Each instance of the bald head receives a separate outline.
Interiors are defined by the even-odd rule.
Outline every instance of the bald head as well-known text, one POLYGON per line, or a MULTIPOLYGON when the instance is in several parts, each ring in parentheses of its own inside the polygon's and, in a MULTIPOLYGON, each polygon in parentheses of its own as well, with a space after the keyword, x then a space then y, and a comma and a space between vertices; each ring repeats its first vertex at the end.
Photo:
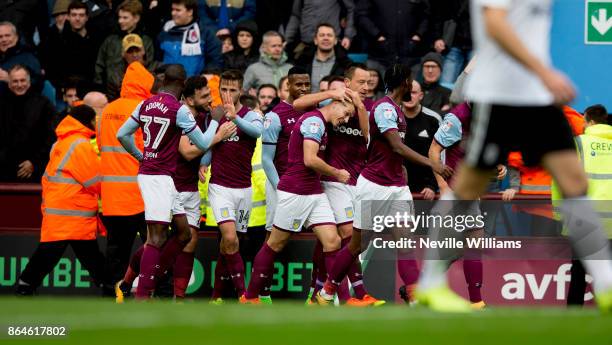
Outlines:
POLYGON ((83 99, 83 103, 91 107, 95 110, 97 115, 100 115, 105 107, 108 103, 108 101, 106 97, 103 93, 97 92, 88 92, 83 99))

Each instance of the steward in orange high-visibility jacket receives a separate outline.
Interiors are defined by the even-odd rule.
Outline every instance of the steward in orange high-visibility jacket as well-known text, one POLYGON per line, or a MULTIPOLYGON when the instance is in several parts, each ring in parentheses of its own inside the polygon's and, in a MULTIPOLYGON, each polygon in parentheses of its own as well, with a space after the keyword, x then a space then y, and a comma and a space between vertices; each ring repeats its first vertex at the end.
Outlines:
MULTIPOLYGON (((126 151, 116 138, 118 130, 132 113, 138 104, 151 96, 151 89, 154 83, 154 78, 140 62, 133 62, 128 67, 122 82, 120 98, 110 103, 104 110, 96 122, 97 141, 101 155, 102 168, 101 172, 102 182, 101 186, 102 220, 107 230, 107 236, 105 292, 111 293, 113 285, 122 278, 127 268, 135 236, 139 232, 144 243, 146 236, 146 224, 144 216, 144 205, 137 182, 139 162, 126 151)), ((142 151, 144 142, 140 128, 134 135, 136 147, 142 151)))
POLYGON ((98 198, 100 191, 100 162, 94 149, 90 143, 90 139, 94 135, 95 111, 87 105, 81 105, 73 109, 60 123, 56 129, 57 141, 52 147, 49 161, 42 179, 42 202, 41 209, 43 218, 42 222, 40 243, 18 281, 17 293, 26 295, 34 292, 47 274, 51 272, 62 256, 67 246, 70 245, 81 263, 88 270, 96 285, 100 286, 103 272, 104 258, 99 250, 96 238, 98 227, 98 198))

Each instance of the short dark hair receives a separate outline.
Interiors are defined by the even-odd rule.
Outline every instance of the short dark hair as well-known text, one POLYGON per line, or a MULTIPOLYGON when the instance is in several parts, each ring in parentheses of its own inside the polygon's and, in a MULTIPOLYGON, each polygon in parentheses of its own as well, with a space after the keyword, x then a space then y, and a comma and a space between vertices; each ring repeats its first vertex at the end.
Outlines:
POLYGON ((238 81, 240 86, 242 87, 244 78, 243 74, 240 70, 234 69, 230 69, 221 73, 220 78, 220 83, 225 80, 230 81, 238 81))
POLYGON ((586 121, 592 121, 598 124, 608 124, 608 111, 604 106, 600 104, 596 104, 591 106, 586 109, 584 113, 586 121))
POLYGON ((333 76, 334 75, 326 75, 328 76, 324 76, 320 81, 321 82, 326 82, 330 83, 329 82, 333 76))
POLYGON ((251 110, 255 109, 258 105, 258 101, 256 97, 249 95, 245 94, 240 96, 239 101, 243 106, 245 106, 251 110))
POLYGON ((308 74, 309 76, 309 73, 304 67, 300 66, 294 66, 290 68, 288 72, 287 77, 289 77, 293 75, 304 74, 308 74))
POLYGON ((198 10, 198 5, 197 0, 171 0, 171 4, 179 5, 183 5, 188 10, 192 10, 193 15, 194 19, 196 18, 198 10))
POLYGON ((315 30, 315 37, 318 33, 320 28, 323 27, 331 28, 334 33, 335 34, 336 34, 335 29, 335 27, 331 24, 327 22, 323 22, 318 24, 315 30))
POLYGON ((132 15, 136 15, 141 16, 143 12, 143 6, 140 0, 125 0, 119 5, 117 9, 117 13, 120 11, 125 11, 131 13, 132 15))
POLYGON ((330 75, 328 81, 329 85, 330 84, 334 82, 340 82, 344 83, 344 77, 337 75, 330 75))
POLYGON ((68 13, 69 13, 74 9, 85 9, 86 14, 89 15, 89 10, 86 4, 82 2, 79 0, 74 0, 76 1, 72 1, 68 7, 68 13))
POLYGON ((70 115, 86 127, 90 128, 92 127, 91 122, 95 118, 96 114, 94 109, 87 105, 83 104, 72 108, 70 112, 70 115))
POLYGON ((408 80, 411 82, 412 76, 410 67, 404 64, 394 64, 385 71, 384 79, 384 83, 387 90, 391 91, 399 87, 408 80))
POLYGON ((275 85, 271 84, 267 83, 269 84, 262 84, 262 85, 258 87, 257 91, 258 95, 260 91, 265 88, 271 88, 275 90, 275 92, 278 92, 278 88, 275 85))
POLYGON ((183 97, 192 97, 195 95, 195 91, 203 88, 208 86, 208 82, 206 78, 202 76, 193 76, 188 78, 185 82, 185 86, 183 90, 183 97))
POLYGON ((354 75, 356 69, 361 69, 368 72, 370 72, 369 71, 366 65, 362 63, 351 63, 345 71, 344 76, 345 78, 352 79, 354 75))

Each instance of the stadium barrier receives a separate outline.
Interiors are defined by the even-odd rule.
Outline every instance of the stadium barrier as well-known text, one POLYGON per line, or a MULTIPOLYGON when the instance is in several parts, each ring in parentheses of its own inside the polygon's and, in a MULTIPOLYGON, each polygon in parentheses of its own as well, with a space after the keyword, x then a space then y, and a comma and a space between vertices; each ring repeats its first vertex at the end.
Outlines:
MULTIPOLYGON (((523 241, 526 246, 536 246, 539 250, 566 253, 554 259, 509 257, 505 259, 486 260, 488 256, 495 256, 495 250, 491 250, 484 258, 483 299, 491 305, 561 305, 565 303, 570 274, 569 246, 563 238, 521 236, 521 222, 513 218, 517 214, 501 208, 497 222, 501 225, 497 237, 523 241)), ((29 257, 38 245, 41 217, 40 210, 41 190, 39 185, 21 184, 0 184, 0 294, 11 294, 17 278, 26 265, 29 257)), ((312 266, 311 261, 314 244, 312 233, 301 233, 293 237, 286 249, 277 259, 272 290, 273 296, 279 298, 303 299, 308 292, 312 266)), ((100 292, 89 283, 88 274, 69 249, 53 271, 45 280, 38 293, 46 295, 94 295, 100 292)), ((373 295, 390 300, 397 299, 397 290, 401 281, 397 275, 394 260, 389 260, 388 251, 374 250, 369 255, 364 274, 366 286, 373 295)), ((193 273, 187 293, 192 296, 205 298, 211 295, 212 279, 218 250, 217 233, 203 230, 200 236, 193 273)), ((451 264, 448 274, 451 287, 460 294, 468 297, 461 262, 451 264)), ((263 236, 254 236, 245 241, 257 242, 245 245, 241 242, 248 280, 252 261, 263 236)), ((517 195, 517 199, 549 202, 546 197, 517 195)), ((483 200, 500 200, 500 194, 483 196, 483 200)), ((585 295, 587 304, 592 304, 592 295, 589 290, 585 295)), ((105 240, 99 238, 100 249, 104 250, 105 240)), ((419 194, 414 194, 415 200, 419 200, 419 194)), ((532 216, 527 213, 524 217, 532 216)))

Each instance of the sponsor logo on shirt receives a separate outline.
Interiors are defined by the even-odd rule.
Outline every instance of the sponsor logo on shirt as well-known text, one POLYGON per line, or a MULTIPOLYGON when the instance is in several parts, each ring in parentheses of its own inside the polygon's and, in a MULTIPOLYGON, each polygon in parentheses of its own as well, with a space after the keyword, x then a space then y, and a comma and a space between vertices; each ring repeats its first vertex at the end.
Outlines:
POLYGON ((361 130, 348 127, 344 126, 339 126, 332 129, 336 132, 337 132, 349 135, 356 136, 363 136, 361 130))
POLYGON ((287 118, 287 123, 289 124, 294 123, 296 122, 295 118, 289 118, 288 120, 287 118))
POLYGON ((426 130, 422 130, 418 135, 419 137, 428 138, 429 138, 429 135, 427 131, 426 130))
POLYGON ((235 132, 231 137, 224 140, 224 141, 229 142, 237 142, 241 139, 239 137, 235 132))

